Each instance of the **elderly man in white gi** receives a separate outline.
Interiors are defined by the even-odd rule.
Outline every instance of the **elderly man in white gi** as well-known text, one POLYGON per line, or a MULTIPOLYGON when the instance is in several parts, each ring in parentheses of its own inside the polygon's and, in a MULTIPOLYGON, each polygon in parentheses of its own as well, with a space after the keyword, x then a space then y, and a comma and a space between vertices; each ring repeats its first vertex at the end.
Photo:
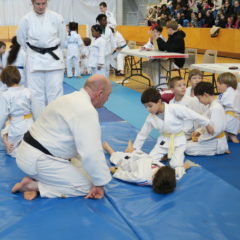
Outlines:
POLYGON ((11 189, 13 193, 20 192, 24 192, 24 199, 31 200, 35 198, 39 192, 41 197, 53 198, 58 197, 67 197, 86 196, 86 198, 102 198, 104 195, 104 186, 112 179, 105 158, 101 142, 101 131, 97 112, 95 108, 102 107, 107 100, 111 92, 111 82, 102 75, 92 75, 86 82, 83 88, 79 91, 61 97, 48 105, 45 110, 33 125, 29 132, 25 134, 24 139, 20 145, 17 153, 16 160, 18 167, 29 176, 24 178, 11 189), (78 164, 73 164, 69 159, 78 156, 78 164))
POLYGON ((48 0, 32 0, 33 10, 23 17, 23 18, 20 22, 17 32, 17 40, 22 47, 26 50, 27 57, 26 61, 27 85, 32 91, 42 110, 47 104, 63 94, 63 88, 62 84, 64 75, 64 63, 62 51, 60 47, 64 47, 64 43, 66 32, 64 22, 62 16, 47 9, 48 0))

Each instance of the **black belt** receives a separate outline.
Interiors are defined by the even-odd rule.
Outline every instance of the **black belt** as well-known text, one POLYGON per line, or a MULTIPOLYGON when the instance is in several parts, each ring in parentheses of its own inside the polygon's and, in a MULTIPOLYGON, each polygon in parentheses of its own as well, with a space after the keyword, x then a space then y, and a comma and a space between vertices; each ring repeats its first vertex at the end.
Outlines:
MULTIPOLYGON (((118 48, 122 48, 121 49, 127 46, 127 44, 124 45, 118 48)), ((112 55, 116 53, 117 51, 118 50, 114 50, 112 54, 112 55)))
POLYGON ((37 140, 32 137, 29 131, 25 133, 23 139, 24 141, 35 148, 48 155, 54 156, 47 150, 47 149, 40 144, 37 140))
POLYGON ((57 49, 59 46, 60 45, 54 46, 56 47, 46 48, 42 48, 31 45, 28 41, 27 44, 32 50, 33 50, 41 54, 49 53, 55 60, 59 60, 60 59, 53 51, 57 49))

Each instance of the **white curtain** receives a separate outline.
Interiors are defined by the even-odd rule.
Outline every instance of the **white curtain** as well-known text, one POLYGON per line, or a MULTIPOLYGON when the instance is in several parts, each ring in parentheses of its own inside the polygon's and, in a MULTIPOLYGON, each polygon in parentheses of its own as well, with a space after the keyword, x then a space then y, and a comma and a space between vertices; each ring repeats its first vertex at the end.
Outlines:
MULTIPOLYGON (((81 24, 86 24, 90 25, 95 24, 95 20, 98 14, 100 13, 98 5, 103 0, 48 0, 48 8, 52 10, 57 12, 63 16, 66 24, 70 21, 75 21, 81 24)), ((0 25, 18 25, 20 19, 28 12, 32 9, 31 0, 0 0, 0 25)), ((104 2, 106 2, 108 6, 108 10, 114 13, 116 18, 116 0, 109 0, 104 2)))

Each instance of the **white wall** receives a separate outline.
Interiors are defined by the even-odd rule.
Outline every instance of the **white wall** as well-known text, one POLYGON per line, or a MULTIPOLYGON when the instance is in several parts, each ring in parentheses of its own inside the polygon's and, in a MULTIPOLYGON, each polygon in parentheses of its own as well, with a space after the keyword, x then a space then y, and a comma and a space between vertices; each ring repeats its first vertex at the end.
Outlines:
MULTIPOLYGON (((49 0, 48 4, 48 8, 55 11, 59 13, 63 16, 66 23, 70 21, 75 21, 81 24, 86 24, 91 25, 96 23, 95 19, 99 13, 99 9, 98 5, 103 0, 49 0)), ((0 25, 18 25, 19 21, 26 13, 32 9, 31 0, 0 0, 0 25)), ((109 10, 116 16, 116 10, 117 0, 106 0, 107 5, 109 10)))

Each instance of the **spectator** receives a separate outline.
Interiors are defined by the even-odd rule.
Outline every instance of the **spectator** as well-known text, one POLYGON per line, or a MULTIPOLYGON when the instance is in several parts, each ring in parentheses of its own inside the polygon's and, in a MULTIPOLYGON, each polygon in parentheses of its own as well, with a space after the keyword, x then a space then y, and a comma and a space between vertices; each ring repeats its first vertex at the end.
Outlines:
POLYGON ((204 27, 211 28, 214 24, 215 26, 215 21, 212 13, 211 10, 207 10, 206 12, 205 21, 204 27))

